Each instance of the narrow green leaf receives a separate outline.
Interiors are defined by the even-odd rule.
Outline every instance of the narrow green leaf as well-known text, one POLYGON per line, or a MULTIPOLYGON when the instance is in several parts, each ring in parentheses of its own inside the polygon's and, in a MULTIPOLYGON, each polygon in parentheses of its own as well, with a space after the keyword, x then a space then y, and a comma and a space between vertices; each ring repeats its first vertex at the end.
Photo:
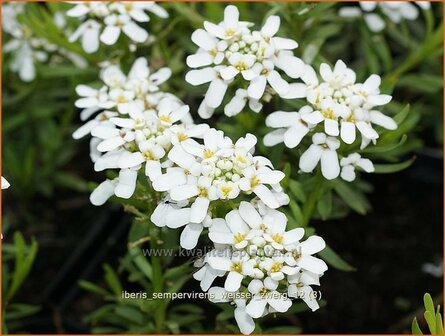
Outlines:
POLYGON ((418 324, 417 319, 415 316, 414 318, 411 325, 411 330, 413 335, 421 335, 423 334, 418 324))
POLYGON ((335 252, 328 246, 326 246, 325 249, 318 253, 319 256, 329 265, 339 270, 347 272, 356 271, 356 268, 355 268, 349 264, 344 260, 335 252))
POLYGON ((108 285, 112 290, 116 296, 121 296, 122 290, 122 286, 117 275, 110 265, 104 263, 103 268, 105 272, 105 279, 108 285))
POLYGON ((435 310, 433 301, 431 295, 429 293, 425 293, 423 299, 426 311, 428 312, 435 313, 435 310))
POLYGON ((367 200, 363 195, 363 194, 349 186, 347 183, 339 180, 337 180, 334 187, 335 190, 340 197, 350 208, 359 213, 363 215, 366 214, 370 206, 367 200))
POLYGON ((104 296, 112 295, 109 292, 102 288, 88 281, 82 280, 81 279, 78 283, 81 288, 90 292, 94 293, 104 296))
POLYGON ((429 311, 427 311, 424 313, 424 317, 427 322, 428 326, 429 329, 431 334, 434 335, 436 334, 436 319, 435 314, 429 311))
POLYGON ((293 216, 297 225, 297 227, 302 225, 304 224, 304 220, 302 211, 299 205, 292 199, 291 198, 289 205, 290 208, 293 216))
POLYGON ((414 161, 415 161, 415 157, 414 157, 409 160, 400 163, 394 164, 375 164, 374 166, 375 170, 374 173, 382 174, 393 173, 401 171, 411 166, 414 161))
POLYGON ((332 209, 332 193, 329 189, 329 191, 324 193, 321 197, 317 203, 317 209, 322 219, 325 220, 328 218, 331 213, 332 209))
MULTIPOLYGON (((444 330, 442 318, 440 313, 438 312, 436 314, 436 334, 439 335, 444 335, 444 330)), ((439 311, 439 309, 437 310, 439 311)))
POLYGON ((291 179, 289 182, 289 188, 291 192, 299 201, 303 203, 306 202, 307 198, 304 191, 302 186, 300 182, 291 179))

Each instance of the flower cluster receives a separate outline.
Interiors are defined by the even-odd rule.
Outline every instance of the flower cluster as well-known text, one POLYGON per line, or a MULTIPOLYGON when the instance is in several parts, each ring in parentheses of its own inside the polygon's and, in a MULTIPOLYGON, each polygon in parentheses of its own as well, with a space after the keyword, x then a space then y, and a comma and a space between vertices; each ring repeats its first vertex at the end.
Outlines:
POLYGON ((76 106, 83 109, 81 116, 82 120, 92 119, 87 122, 74 133, 73 137, 78 139, 88 134, 92 134, 91 145, 91 156, 96 171, 102 171, 108 169, 120 169, 119 177, 113 180, 105 180, 91 195, 92 204, 100 205, 113 195, 124 198, 129 198, 133 195, 136 185, 138 171, 142 169, 149 179, 153 180, 161 175, 161 162, 166 156, 166 152, 177 142, 186 137, 198 136, 208 127, 204 126, 193 125, 187 107, 178 98, 171 94, 159 90, 159 86, 170 77, 171 71, 167 68, 162 68, 151 74, 146 58, 138 58, 134 63, 128 75, 124 74, 118 66, 110 65, 104 68, 101 73, 103 84, 100 88, 95 88, 85 85, 77 85, 76 90, 80 98, 75 102, 76 106))
POLYGON ((266 206, 256 207, 248 202, 241 202, 239 209, 230 211, 224 219, 220 218, 214 219, 209 231, 209 237, 215 244, 216 248, 206 254, 205 258, 197 263, 200 268, 194 275, 195 279, 199 280, 202 290, 209 291, 214 302, 234 302, 236 306, 235 313, 235 318, 242 333, 249 334, 256 328, 253 319, 262 317, 270 313, 285 312, 292 306, 292 299, 302 299, 313 311, 319 308, 317 301, 318 295, 310 286, 319 285, 319 279, 327 269, 325 262, 312 255, 324 249, 325 243, 323 239, 317 236, 311 236, 303 242, 304 228, 298 228, 286 231, 287 217, 282 213, 266 206), (212 286, 218 277, 225 277, 223 287, 212 286))
POLYGON ((413 20, 418 19, 419 11, 414 3, 424 10, 428 10, 431 5, 429 1, 415 1, 413 2, 393 1, 382 2, 368 1, 359 2, 361 9, 358 7, 353 7, 347 6, 340 9, 339 15, 343 17, 354 18, 363 16, 364 19, 369 29, 373 32, 381 32, 386 26, 384 19, 378 14, 373 12, 379 7, 384 16, 394 23, 399 23, 403 20, 413 20))
POLYGON ((200 68, 187 72, 186 81, 193 85, 200 85, 210 82, 206 95, 199 108, 198 113, 203 118, 210 118, 213 114, 215 109, 221 105, 229 85, 236 82, 238 89, 232 99, 225 106, 224 111, 226 115, 231 116, 238 114, 247 103, 253 111, 258 112, 262 109, 262 101, 269 101, 272 95, 277 94, 283 98, 296 98, 295 91, 278 70, 282 70, 290 78, 299 78, 304 70, 304 63, 298 58, 294 56, 292 50, 298 47, 298 43, 290 39, 275 36, 280 26, 280 18, 276 16, 270 16, 260 31, 252 31, 250 28, 254 23, 239 21, 239 12, 235 6, 230 5, 225 8, 223 22, 216 24, 204 21, 204 29, 197 29, 192 35, 192 41, 199 46, 197 53, 187 58, 187 65, 192 68, 200 68))
POLYGON ((168 154, 168 158, 172 164, 163 175, 153 181, 153 188, 157 191, 167 193, 168 204, 164 203, 159 204, 152 217, 152 221, 159 226, 175 227, 186 226, 181 238, 181 246, 185 248, 194 248, 204 227, 209 226, 213 209, 217 210, 219 205, 218 201, 230 201, 245 195, 255 194, 267 207, 276 208, 288 202, 287 196, 285 196, 279 183, 284 177, 284 173, 273 169, 270 161, 263 157, 253 155, 254 147, 257 141, 254 135, 248 134, 234 143, 220 131, 212 128, 204 132, 202 143, 190 138, 186 138, 175 144, 168 154))
POLYGON ((71 2, 76 5, 66 12, 68 16, 80 19, 82 22, 78 28, 69 38, 71 42, 81 39, 83 49, 88 53, 95 53, 99 48, 99 43, 101 42, 107 45, 114 45, 117 41, 122 33, 126 35, 132 43, 142 43, 146 42, 149 36, 148 32, 137 23, 147 23, 150 19, 146 12, 150 12, 162 18, 167 18, 168 14, 164 9, 153 2, 143 1, 110 2, 90 1, 71 2))
MULTIPOLYGON (((264 145, 273 146, 282 142, 289 148, 293 148, 299 145, 306 135, 312 134, 312 144, 303 154, 300 159, 299 166, 303 172, 312 172, 320 161, 324 178, 333 179, 340 175, 340 164, 337 152, 342 143, 351 144, 360 138, 361 142, 360 149, 367 147, 371 142, 375 144, 379 135, 372 125, 377 125, 392 131, 398 127, 394 120, 376 109, 386 104, 392 99, 391 95, 381 94, 379 87, 382 79, 377 75, 372 75, 363 83, 356 83, 356 75, 354 71, 348 68, 343 61, 338 60, 333 69, 328 65, 323 63, 320 67, 320 80, 313 68, 307 65, 302 77, 305 87, 306 105, 297 112, 289 112, 277 111, 267 117, 266 122, 267 126, 277 129, 264 136, 264 145)), ((360 164, 356 165, 370 172, 375 169, 368 159, 365 169, 360 164)), ((349 173, 341 174, 342 177, 347 176, 346 180, 354 179, 348 167, 349 173)), ((348 166, 355 165, 356 160, 341 166, 348 166)))
MULTIPOLYGON (((35 36, 30 28, 18 20, 18 16, 25 11, 26 2, 10 2, 2 4, 2 30, 10 36, 9 41, 3 47, 3 51, 7 54, 12 54, 12 59, 10 66, 11 71, 17 72, 22 81, 29 82, 35 79, 36 75, 35 62, 43 63, 48 61, 52 55, 57 54, 71 61, 76 66, 80 68, 86 67, 86 62, 83 58, 76 54, 49 42, 48 40, 35 36)), ((55 18, 55 21, 62 25, 64 24, 55 18)))

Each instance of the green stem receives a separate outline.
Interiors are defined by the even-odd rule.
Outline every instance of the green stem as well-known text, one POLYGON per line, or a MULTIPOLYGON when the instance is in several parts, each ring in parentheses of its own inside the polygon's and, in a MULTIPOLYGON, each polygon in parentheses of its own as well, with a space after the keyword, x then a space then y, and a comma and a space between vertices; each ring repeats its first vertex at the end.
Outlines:
POLYGON ((313 188, 306 203, 304 204, 302 212, 303 212, 303 227, 307 226, 311 218, 322 189, 322 183, 323 179, 320 170, 318 170, 315 177, 315 180, 313 188))
MULTIPOLYGON (((161 257, 157 255, 153 254, 151 257, 151 261, 153 272, 153 293, 160 293, 164 292, 164 279, 161 261, 161 257)), ((159 300, 161 301, 156 310, 154 316, 156 327, 157 333, 162 334, 164 331, 164 320, 165 320, 167 304, 163 300, 159 300)), ((160 231, 156 228, 151 230, 151 248, 154 250, 158 248, 158 243, 160 231)))

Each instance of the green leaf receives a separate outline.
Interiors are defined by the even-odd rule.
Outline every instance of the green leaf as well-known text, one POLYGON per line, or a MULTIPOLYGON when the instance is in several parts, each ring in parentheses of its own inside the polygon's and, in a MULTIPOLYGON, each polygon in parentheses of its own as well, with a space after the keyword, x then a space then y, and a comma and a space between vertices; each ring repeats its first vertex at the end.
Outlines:
POLYGON ((304 220, 302 211, 299 205, 292 199, 291 199, 289 203, 289 206, 291 210, 297 226, 296 227, 300 226, 304 224, 304 220))
POLYGON ((98 294, 102 296, 107 296, 111 295, 109 292, 102 288, 88 281, 82 280, 81 279, 78 283, 81 288, 90 292, 98 294))
POLYGON ((144 256, 139 248, 131 248, 129 250, 134 262, 146 277, 150 280, 152 280, 153 276, 153 270, 151 265, 148 261, 146 257, 144 256))
POLYGON ((322 251, 317 254, 329 265, 339 270, 347 272, 356 271, 356 268, 355 268, 349 264, 344 260, 335 252, 328 246, 326 246, 322 251))
POLYGON ((324 193, 321 197, 317 203, 317 209, 323 220, 327 219, 331 213, 332 209, 332 193, 329 189, 329 191, 324 193))
POLYGON ((413 335, 421 335, 423 334, 418 324, 417 319, 415 316, 414 318, 411 325, 411 330, 413 335))
POLYGON ((305 203, 307 199, 302 186, 300 182, 291 179, 288 186, 291 192, 300 202, 305 203))
POLYGON ((334 188, 337 193, 344 202, 351 208, 355 211, 363 215, 366 214, 370 206, 367 200, 362 193, 352 188, 350 185, 343 181, 337 180, 335 183, 334 188))
POLYGON ((424 317, 427 322, 430 332, 432 335, 436 334, 436 321, 435 314, 429 311, 427 311, 424 313, 424 317))
POLYGON ((410 105, 408 103, 399 113, 394 116, 394 121, 399 125, 405 120, 408 115, 410 109, 410 105))
POLYGON ((30 246, 27 246, 23 237, 20 232, 14 232, 14 247, 15 259, 14 270, 11 277, 11 285, 8 292, 6 296, 6 300, 10 301, 20 287, 28 275, 34 262, 38 249, 37 241, 33 238, 30 246))
POLYGON ((40 306, 26 304, 22 304, 16 303, 7 306, 7 310, 5 313, 5 319, 9 321, 11 320, 15 320, 24 318, 33 315, 38 312, 41 308, 40 306))
POLYGON ((421 92, 431 94, 438 92, 443 88, 443 80, 442 76, 435 75, 429 74, 415 73, 417 74, 408 74, 399 79, 396 85, 398 87, 407 87, 413 89, 414 92, 421 92))
POLYGON ((136 308, 128 306, 117 306, 115 309, 115 313, 120 316, 133 323, 141 325, 143 324, 147 317, 136 308))
POLYGON ((368 154, 374 154, 383 153, 387 154, 403 145, 406 141, 408 137, 407 136, 405 133, 400 139, 398 143, 379 146, 377 142, 377 146, 368 147, 361 151, 361 153, 368 154))
POLYGON ((431 295, 429 293, 425 293, 423 299, 426 311, 428 312, 435 313, 434 304, 431 295))
POLYGON ((414 157, 409 160, 400 163, 394 164, 375 164, 374 166, 375 170, 374 173, 382 174, 393 173, 401 171, 411 166, 414 161, 415 161, 415 157, 414 157))
POLYGON ((110 288, 111 288, 115 295, 120 297, 122 294, 122 286, 117 275, 110 265, 104 263, 103 268, 105 272, 105 280, 110 288))
POLYGON ((441 315, 439 312, 440 309, 438 308, 440 307, 439 305, 437 310, 436 317, 436 334, 440 335, 444 335, 443 323, 441 315))

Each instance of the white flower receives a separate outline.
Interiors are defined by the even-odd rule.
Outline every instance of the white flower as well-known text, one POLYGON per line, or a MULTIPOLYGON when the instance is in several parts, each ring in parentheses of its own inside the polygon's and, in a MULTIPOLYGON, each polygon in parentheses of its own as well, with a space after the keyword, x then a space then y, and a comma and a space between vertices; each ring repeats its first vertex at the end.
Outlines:
POLYGON ((284 313, 291 307, 292 303, 289 298, 276 290, 278 287, 278 283, 267 276, 264 280, 254 279, 249 283, 248 289, 250 293, 254 295, 250 302, 246 307, 246 313, 254 318, 262 317, 268 311, 267 307, 268 305, 278 312, 284 313))
POLYGON ((304 120, 304 117, 314 111, 310 106, 304 106, 297 112, 293 112, 275 111, 266 118, 266 125, 272 128, 276 128, 278 129, 269 133, 264 137, 264 144, 267 146, 273 146, 279 143, 284 142, 287 148, 294 148, 299 145, 301 141, 315 125, 313 125, 304 120))
POLYGON ((380 92, 381 78, 377 75, 371 75, 362 83, 356 83, 356 75, 343 61, 338 60, 333 68, 324 63, 320 65, 320 80, 314 69, 307 65, 302 76, 304 91, 302 95, 302 85, 290 88, 297 92, 292 95, 305 97, 307 104, 297 112, 275 111, 266 118, 266 125, 276 129, 265 136, 264 141, 265 146, 273 146, 282 142, 289 148, 294 148, 299 145, 306 136, 313 135, 313 144, 305 151, 300 160, 300 167, 303 172, 312 172, 321 159, 322 173, 328 179, 333 179, 339 176, 340 170, 336 151, 342 143, 353 144, 356 140, 361 138, 360 149, 363 149, 371 143, 375 144, 380 135, 373 126, 376 125, 388 130, 395 130, 397 126, 396 122, 376 109, 390 102, 392 98, 391 96, 380 92))
POLYGON ((299 47, 295 41, 275 36, 280 26, 280 17, 270 15, 261 31, 252 31, 250 28, 254 23, 239 21, 239 12, 235 6, 230 5, 225 8, 223 23, 215 24, 205 21, 204 26, 205 30, 199 29, 192 34, 192 41, 200 47, 196 54, 188 56, 187 61, 188 66, 195 69, 188 72, 186 76, 186 81, 195 86, 211 82, 204 99, 198 111, 202 118, 210 118, 216 108, 220 107, 231 84, 241 82, 246 83, 247 91, 242 87, 237 88, 235 96, 224 109, 225 115, 232 116, 238 114, 249 100, 249 107, 257 113, 262 107, 262 101, 268 101, 275 94, 284 97, 290 97, 289 92, 292 86, 285 80, 277 69, 282 70, 288 77, 298 78, 304 73, 304 64, 300 59, 294 56, 291 50, 299 47))
POLYGON ((319 281, 320 275, 313 273, 309 271, 305 270, 294 275, 288 277, 289 284, 288 291, 288 296, 292 298, 299 298, 303 300, 307 304, 309 308, 313 311, 317 310, 319 307, 316 297, 312 294, 313 292, 312 285, 320 285, 319 281))
POLYGON ((8 189, 10 186, 10 184, 2 175, 1 180, 1 189, 8 189))
POLYGON ((264 202, 269 206, 276 208, 279 204, 271 190, 266 185, 276 185, 284 178, 284 173, 270 169, 270 163, 267 159, 260 157, 253 157, 252 152, 257 139, 249 133, 245 138, 239 139, 235 144, 220 131, 211 128, 203 135, 203 145, 191 139, 173 146, 167 157, 180 169, 172 169, 163 176, 155 181, 153 186, 156 191, 167 191, 173 200, 189 200, 192 204, 198 195, 208 195, 202 199, 198 199, 200 217, 193 210, 193 221, 199 222, 203 216, 203 210, 207 211, 209 201, 217 199, 235 199, 241 191, 248 194, 253 192, 264 202), (204 180, 205 184, 200 185, 204 180))
POLYGON ((122 32, 127 36, 132 43, 142 43, 148 40, 149 35, 147 31, 137 24, 148 22, 150 19, 146 12, 149 11, 162 18, 167 18, 168 14, 165 10, 153 2, 138 2, 134 1, 120 2, 93 2, 72 2, 76 5, 66 12, 67 16, 79 18, 82 22, 74 33, 70 35, 69 39, 71 43, 81 38, 83 49, 88 53, 95 53, 99 48, 100 41, 107 45, 114 45, 117 41, 122 32))
POLYGON ((216 286, 209 289, 209 300, 215 303, 230 302, 232 301, 236 307, 234 311, 234 316, 241 333, 247 335, 252 333, 255 329, 255 323, 253 319, 246 311, 246 298, 237 298, 236 296, 240 294, 239 292, 230 292, 221 287, 216 286))
POLYGON ((307 173, 312 172, 319 162, 321 161, 321 170, 324 177, 329 180, 334 179, 340 175, 340 169, 338 157, 336 150, 340 147, 340 142, 335 138, 326 136, 324 133, 315 133, 312 138, 313 144, 301 155, 300 159, 299 166, 302 171, 307 173))
POLYGON ((215 218, 209 228, 209 237, 215 244, 216 248, 206 254, 205 258, 196 266, 201 268, 193 276, 201 282, 201 288, 209 291, 211 302, 228 302, 232 301, 236 304, 235 317, 242 333, 248 334, 254 331, 255 325, 253 319, 262 317, 270 313, 285 312, 291 307, 292 302, 289 298, 303 299, 314 311, 319 305, 309 300, 314 298, 310 285, 319 285, 318 279, 327 269, 327 265, 321 260, 313 256, 325 248, 324 240, 317 236, 313 236, 301 242, 304 235, 304 228, 298 228, 285 232, 287 219, 284 214, 276 210, 268 208, 258 209, 250 202, 241 202, 239 208, 231 211, 226 215, 225 219, 215 218), (215 278, 225 276, 224 287, 211 287, 215 278), (247 289, 249 296, 241 296, 247 289), (301 295, 303 291, 307 296, 301 295))
POLYGON ((78 27, 74 33, 69 36, 69 42, 73 43, 74 42, 81 38, 81 43, 84 50, 88 53, 92 53, 96 52, 99 48, 99 38, 101 26, 97 21, 91 19, 84 22, 78 27))
POLYGON ((363 158, 357 153, 353 153, 348 156, 343 158, 340 160, 341 170, 341 178, 349 182, 354 181, 356 176, 355 171, 356 167, 362 168, 361 169, 369 174, 375 170, 373 164, 370 159, 363 158))
POLYGON ((419 12, 417 8, 414 4, 415 2, 422 10, 428 10, 430 7, 430 2, 426 1, 416 1, 412 2, 394 1, 378 2, 366 1, 359 2, 361 9, 358 7, 351 7, 347 6, 340 9, 339 14, 340 16, 352 18, 363 16, 368 28, 373 32, 380 32, 386 27, 385 20, 376 11, 378 7, 384 15, 391 21, 395 23, 400 23, 402 19, 409 20, 415 20, 418 18, 419 12))
POLYGON ((126 199, 130 198, 133 194, 136 186, 137 174, 137 170, 127 169, 122 169, 119 174, 119 177, 113 180, 107 180, 98 185, 95 189, 90 196, 90 200, 93 205, 98 206, 103 205, 110 197, 114 195, 118 197, 126 199))
POLYGON ((225 106, 224 111, 225 114, 230 117, 236 115, 242 111, 247 103, 248 103, 250 109, 255 112, 259 112, 262 108, 262 104, 260 103, 258 99, 255 99, 248 96, 247 90, 243 89, 238 89, 235 94, 231 101, 225 106))
MULTIPOLYGON (((189 107, 184 105, 177 97, 159 90, 159 85, 165 81, 172 73, 169 69, 163 68, 154 73, 150 71, 147 60, 143 58, 138 58, 126 76, 117 65, 108 65, 101 72, 102 85, 99 90, 83 84, 76 87, 76 91, 80 97, 75 103, 77 107, 84 108, 81 114, 81 119, 86 120, 96 114, 94 118, 88 121, 73 134, 74 138, 78 139, 88 134, 93 136, 91 143, 91 156, 94 162, 94 169, 99 172, 108 169, 120 169, 120 178, 114 181, 104 182, 92 196, 92 202, 98 205, 102 204, 113 194, 119 197, 128 198, 134 194, 139 169, 144 169, 144 174, 152 182, 163 176, 163 170, 171 164, 166 154, 175 144, 179 146, 195 137, 200 137, 208 129, 208 125, 193 125, 189 113, 189 107)), ((204 211, 202 217, 200 224, 205 216, 204 211)))
POLYGON ((12 58, 9 65, 12 72, 17 72, 21 80, 25 82, 29 82, 34 80, 36 76, 36 72, 35 63, 39 62, 42 63, 54 60, 50 57, 54 55, 61 56, 70 61, 77 67, 82 68, 86 67, 86 62, 83 58, 76 54, 53 44, 43 38, 37 37, 29 27, 17 20, 17 16, 25 11, 26 3, 8 3, 2 5, 2 29, 9 35, 6 42, 3 47, 4 54, 11 54, 12 58))

